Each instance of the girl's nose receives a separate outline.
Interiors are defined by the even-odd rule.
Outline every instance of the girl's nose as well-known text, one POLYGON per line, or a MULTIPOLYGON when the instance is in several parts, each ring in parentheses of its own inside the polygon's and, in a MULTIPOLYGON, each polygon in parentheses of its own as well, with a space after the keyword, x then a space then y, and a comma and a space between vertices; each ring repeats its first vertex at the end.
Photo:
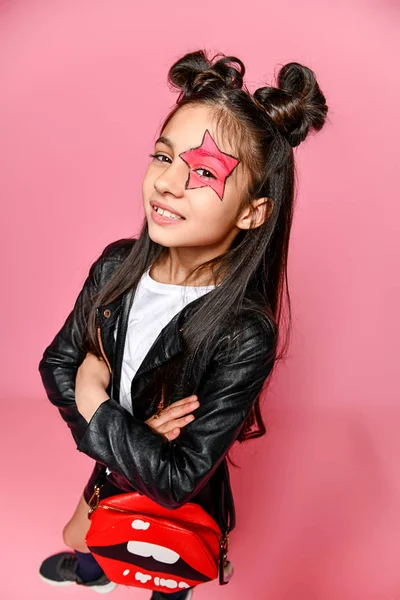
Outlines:
POLYGON ((187 165, 182 161, 182 165, 171 165, 163 171, 155 181, 154 186, 159 194, 171 193, 175 196, 180 197, 184 195, 185 187, 189 174, 187 165))

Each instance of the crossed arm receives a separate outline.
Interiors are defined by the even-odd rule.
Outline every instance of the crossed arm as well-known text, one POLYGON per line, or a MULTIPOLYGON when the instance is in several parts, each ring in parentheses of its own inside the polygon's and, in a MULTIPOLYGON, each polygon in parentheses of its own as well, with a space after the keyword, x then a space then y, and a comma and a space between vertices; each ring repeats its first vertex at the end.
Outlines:
MULTIPOLYGON (((108 369, 103 360, 90 353, 88 353, 78 370, 75 385, 75 397, 78 410, 88 423, 101 403, 110 400, 107 391, 110 381, 110 374, 108 369)), ((192 413, 199 405, 197 396, 193 395, 175 402, 168 406, 158 415, 154 415, 144 422, 150 427, 158 433, 164 436, 167 440, 172 441, 177 438, 180 433, 181 428, 185 426, 195 418, 192 413)))

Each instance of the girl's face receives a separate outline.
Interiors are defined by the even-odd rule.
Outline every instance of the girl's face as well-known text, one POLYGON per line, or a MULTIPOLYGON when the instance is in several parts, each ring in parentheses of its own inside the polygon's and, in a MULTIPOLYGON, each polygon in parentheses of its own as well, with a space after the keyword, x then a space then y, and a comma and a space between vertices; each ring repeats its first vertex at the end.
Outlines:
POLYGON ((215 256, 229 248, 233 240, 242 227, 238 214, 239 203, 246 182, 239 159, 228 140, 219 138, 208 107, 201 105, 189 105, 179 109, 172 118, 155 144, 154 155, 145 174, 142 187, 145 214, 148 221, 149 234, 152 240, 169 248, 209 246, 215 256), (180 214, 184 219, 175 220, 156 213, 155 206, 180 214))

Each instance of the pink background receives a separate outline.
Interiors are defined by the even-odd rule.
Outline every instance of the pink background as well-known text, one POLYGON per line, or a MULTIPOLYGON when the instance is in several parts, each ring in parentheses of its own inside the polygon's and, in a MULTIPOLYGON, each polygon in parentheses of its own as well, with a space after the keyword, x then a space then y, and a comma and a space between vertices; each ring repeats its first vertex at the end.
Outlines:
MULTIPOLYGON (((247 67, 247 83, 252 90, 269 80, 278 66, 294 59, 314 69, 330 107, 330 120, 323 131, 296 150, 300 185, 291 246, 289 275, 295 322, 288 360, 279 367, 264 406, 269 435, 235 451, 233 457, 242 467, 232 472, 239 522, 232 540, 231 556, 237 571, 232 583, 224 589, 213 583, 197 589, 195 598, 240 600, 245 597, 275 600, 396 600, 400 598, 400 412, 397 376, 399 369, 399 205, 397 177, 399 126, 399 4, 392 0, 283 0, 274 3, 263 0, 182 2, 83 1, 24 2, 19 0, 0 3, 0 188, 3 205, 2 234, 2 462, 1 598, 5 600, 79 598, 91 593, 74 587, 56 589, 40 581, 36 572, 43 558, 64 548, 60 532, 75 508, 93 462, 76 451, 70 433, 45 395, 37 368, 43 351, 71 309, 90 265, 109 241, 137 233, 142 216, 141 182, 159 123, 176 100, 166 87, 166 73, 173 61, 187 51, 205 48, 239 56, 247 67)), ((146 592, 119 587, 113 597, 149 598, 146 592)))

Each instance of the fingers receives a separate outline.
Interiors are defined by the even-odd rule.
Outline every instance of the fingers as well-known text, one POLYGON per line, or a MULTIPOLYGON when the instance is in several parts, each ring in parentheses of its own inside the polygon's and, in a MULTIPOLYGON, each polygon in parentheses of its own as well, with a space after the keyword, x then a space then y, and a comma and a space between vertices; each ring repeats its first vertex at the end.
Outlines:
POLYGON ((154 428, 159 431, 164 425, 170 423, 174 424, 174 423, 187 415, 200 406, 198 400, 190 402, 186 402, 177 406, 171 405, 160 412, 159 415, 154 415, 150 418, 148 423, 154 428))
POLYGON ((167 440, 172 441, 178 437, 180 433, 180 429, 178 428, 176 428, 166 434, 164 434, 164 436, 167 440))
POLYGON ((185 405, 197 400, 197 396, 195 395, 193 395, 177 401, 169 405, 167 408, 171 408, 185 405))
POLYGON ((196 396, 191 396, 178 401, 170 405, 161 411, 159 415, 154 415, 147 420, 146 424, 151 427, 154 431, 163 435, 170 441, 177 438, 180 433, 180 429, 195 419, 194 414, 188 414, 200 406, 196 396))
POLYGON ((172 404, 164 409, 163 410, 158 419, 163 419, 163 423, 166 420, 177 419, 184 415, 188 414, 200 406, 198 400, 193 400, 191 401, 187 401, 185 402, 179 401, 176 403, 172 404))
POLYGON ((165 434, 170 432, 177 428, 182 428, 196 418, 192 415, 186 415, 186 416, 166 422, 156 427, 158 432, 165 434))

